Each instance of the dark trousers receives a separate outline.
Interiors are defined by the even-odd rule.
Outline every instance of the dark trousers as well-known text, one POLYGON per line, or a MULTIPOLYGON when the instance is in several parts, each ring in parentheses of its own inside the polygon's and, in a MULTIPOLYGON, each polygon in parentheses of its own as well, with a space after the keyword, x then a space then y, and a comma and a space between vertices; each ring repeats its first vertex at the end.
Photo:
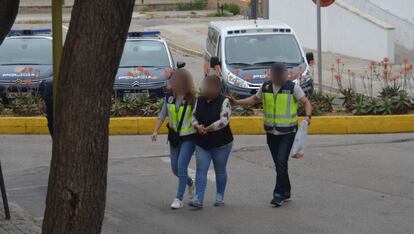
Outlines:
POLYGON ((269 147, 276 169, 276 183, 273 195, 276 196, 280 196, 285 197, 290 196, 291 187, 288 172, 288 162, 289 156, 294 140, 296 133, 288 133, 290 134, 279 135, 267 134, 267 143, 269 147))

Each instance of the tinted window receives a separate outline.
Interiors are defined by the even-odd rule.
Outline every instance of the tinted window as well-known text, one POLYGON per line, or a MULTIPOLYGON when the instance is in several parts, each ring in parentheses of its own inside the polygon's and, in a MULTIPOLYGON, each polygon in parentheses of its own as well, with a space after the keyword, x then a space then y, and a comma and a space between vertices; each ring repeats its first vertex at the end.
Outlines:
POLYGON ((302 63, 303 61, 300 48, 294 36, 292 35, 286 35, 275 34, 271 35, 256 35, 240 36, 228 37, 226 40, 226 64, 252 64, 271 61, 275 62, 294 63, 302 63))
POLYGON ((126 41, 122 57, 120 64, 121 67, 133 67, 137 66, 148 67, 171 67, 170 62, 167 50, 164 43, 158 41, 143 40, 139 41, 126 41))
POLYGON ((39 64, 41 65, 52 64, 52 41, 48 39, 40 38, 7 38, 0 47, 0 65, 11 64, 39 64))

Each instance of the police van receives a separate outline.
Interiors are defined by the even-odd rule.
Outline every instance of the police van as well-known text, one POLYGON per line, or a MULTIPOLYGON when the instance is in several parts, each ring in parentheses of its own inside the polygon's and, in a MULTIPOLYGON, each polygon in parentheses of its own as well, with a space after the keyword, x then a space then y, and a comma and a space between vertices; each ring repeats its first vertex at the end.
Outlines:
POLYGON ((218 21, 210 23, 208 30, 205 53, 205 61, 213 68, 220 66, 219 73, 223 83, 223 92, 229 92, 241 96, 249 96, 256 93, 265 80, 270 79, 270 68, 274 62, 284 63, 288 67, 290 79, 299 84, 309 96, 313 91, 313 79, 309 64, 313 61, 313 53, 305 54, 293 29, 284 23, 273 20, 241 20, 239 21, 218 21))
POLYGON ((52 54, 52 44, 51 29, 12 29, 1 45, 0 48, 0 93, 4 102, 8 103, 8 100, 13 99, 17 92, 36 92, 42 82, 48 81, 52 81, 53 77, 52 54))
POLYGON ((184 67, 186 63, 182 62, 174 63, 174 59, 166 41, 162 38, 159 31, 146 31, 142 32, 129 32, 124 48, 119 67, 116 77, 114 87, 115 95, 119 98, 125 98, 129 96, 136 96, 145 93, 155 96, 163 96, 166 90, 167 85, 172 74, 175 69, 184 67))

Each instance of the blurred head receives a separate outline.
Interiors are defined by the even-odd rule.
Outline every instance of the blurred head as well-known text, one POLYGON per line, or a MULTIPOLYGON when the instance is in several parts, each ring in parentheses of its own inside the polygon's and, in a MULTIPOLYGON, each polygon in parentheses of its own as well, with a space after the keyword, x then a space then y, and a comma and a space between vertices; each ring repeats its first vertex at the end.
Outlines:
POLYGON ((271 78, 273 82, 277 85, 281 85, 285 83, 287 81, 288 77, 288 71, 286 67, 283 63, 274 63, 271 68, 271 78))
POLYGON ((208 75, 203 81, 203 87, 202 91, 203 95, 204 96, 209 99, 213 99, 217 97, 221 94, 221 82, 220 78, 216 75, 208 75))
POLYGON ((184 95, 186 100, 187 101, 193 104, 195 101, 196 92, 195 89, 192 76, 190 72, 183 68, 181 68, 177 70, 173 73, 171 84, 172 91, 174 96, 179 95, 184 95))

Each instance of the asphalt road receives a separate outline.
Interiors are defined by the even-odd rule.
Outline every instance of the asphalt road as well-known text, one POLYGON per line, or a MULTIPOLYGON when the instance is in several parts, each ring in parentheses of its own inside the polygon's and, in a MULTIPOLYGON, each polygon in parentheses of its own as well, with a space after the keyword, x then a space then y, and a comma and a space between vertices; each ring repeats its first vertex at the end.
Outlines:
MULTIPOLYGON (((169 204, 174 198, 177 180, 171 173, 168 162, 168 149, 164 136, 156 143, 152 143, 147 136, 115 136, 110 138, 108 197, 103 233, 359 233, 414 233, 414 154, 414 134, 398 134, 392 135, 314 136, 310 137, 308 150, 304 159, 300 160, 290 159, 290 170, 293 187, 293 200, 280 208, 272 208, 269 203, 271 197, 275 174, 269 153, 264 143, 264 136, 236 136, 234 149, 229 162, 229 181, 226 197, 226 206, 221 208, 213 207, 215 187, 213 172, 210 176, 204 210, 194 211, 188 207, 175 211, 169 209, 169 204)), ((0 136, 0 153, 10 201, 15 203, 41 223, 43 212, 49 166, 51 141, 48 136, 0 136)), ((194 158, 189 171, 194 174, 194 158)))

